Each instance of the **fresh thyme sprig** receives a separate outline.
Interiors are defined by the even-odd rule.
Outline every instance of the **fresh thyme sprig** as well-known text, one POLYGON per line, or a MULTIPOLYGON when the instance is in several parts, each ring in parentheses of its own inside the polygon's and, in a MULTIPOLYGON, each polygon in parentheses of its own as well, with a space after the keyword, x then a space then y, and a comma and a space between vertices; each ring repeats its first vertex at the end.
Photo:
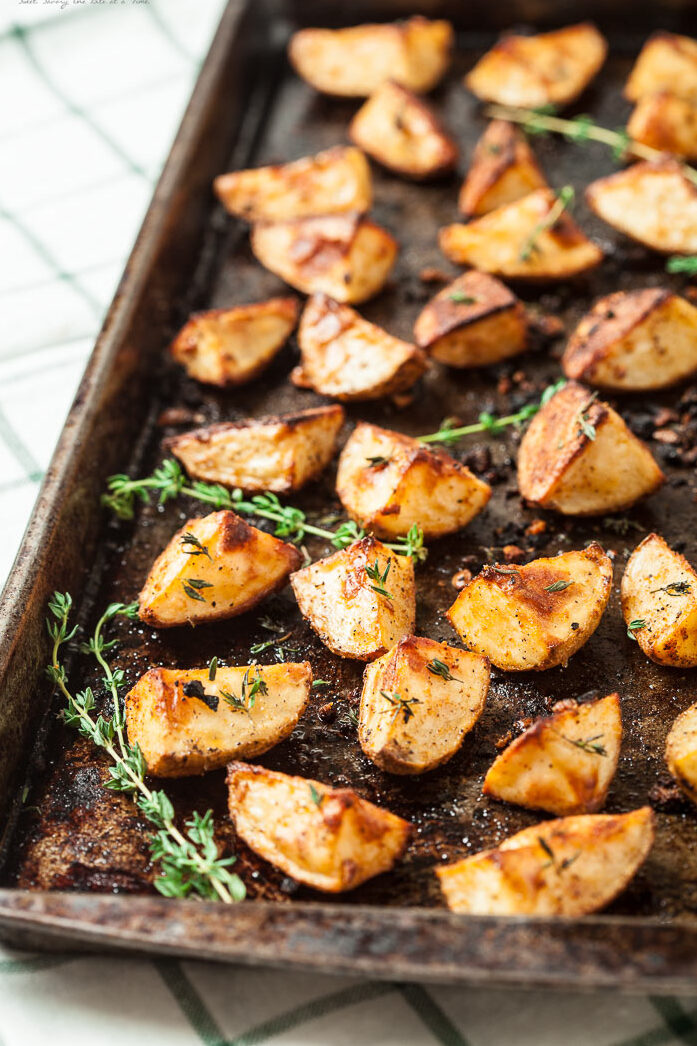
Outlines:
POLYGON ((551 846, 542 836, 538 836, 538 843, 549 859, 541 866, 544 868, 552 866, 559 875, 566 870, 577 860, 580 855, 581 851, 569 857, 567 857, 559 861, 551 846))
POLYGON ((636 635, 635 633, 645 627, 646 623, 645 619, 634 619, 627 625, 627 635, 631 640, 637 641, 636 635))
POLYGON ((651 590, 652 594, 663 591, 672 596, 680 596, 688 594, 691 590, 691 586, 689 582, 681 581, 683 582, 672 582, 664 586, 651 590))
POLYGON ((498 418, 488 412, 481 412, 477 422, 466 426, 455 427, 450 419, 445 420, 438 431, 418 438, 421 443, 436 443, 449 444, 458 442, 462 437, 483 432, 498 433, 508 426, 521 424, 533 417, 566 383, 566 379, 561 379, 547 387, 543 392, 539 402, 525 405, 516 413, 498 418))
POLYGON ((440 677, 446 681, 461 681, 456 678, 458 677, 453 676, 449 667, 446 663, 439 659, 434 658, 427 664, 427 670, 432 674, 440 677))
POLYGON ((384 587, 393 561, 389 560, 385 569, 381 574, 377 558, 372 566, 366 564, 365 573, 372 583, 369 587, 378 594, 392 601, 393 595, 384 587))
POLYGON ((204 546, 192 532, 187 531, 182 538, 180 542, 184 551, 188 554, 193 556, 204 555, 208 558, 212 559, 207 546, 204 546))
POLYGON ((106 753, 112 762, 105 788, 132 796, 140 811, 154 829, 150 842, 151 858, 160 865, 161 873, 153 884, 162 895, 170 897, 198 896, 230 903, 244 899, 246 889, 240 878, 229 870, 236 858, 219 858, 214 836, 214 826, 210 809, 202 816, 195 812, 185 825, 186 835, 174 824, 174 808, 165 792, 152 790, 145 784, 146 764, 138 744, 130 745, 124 739, 119 690, 125 683, 123 672, 110 666, 104 655, 115 646, 115 641, 105 641, 103 633, 106 624, 119 616, 134 619, 138 605, 111 604, 100 618, 88 643, 81 646, 81 650, 94 655, 104 674, 103 680, 112 698, 114 710, 111 720, 94 714, 96 702, 92 688, 73 694, 70 689, 66 670, 61 658, 63 648, 76 636, 77 626, 69 628, 72 600, 70 594, 56 592, 48 604, 47 628, 52 642, 51 662, 47 667, 47 675, 65 697, 67 705, 63 712, 64 721, 106 753))
POLYGON ((396 691, 391 694, 384 690, 380 690, 380 695, 395 709, 390 720, 390 725, 393 724, 401 713, 405 725, 415 715, 413 705, 420 703, 420 699, 414 698, 404 698, 396 691))
POLYGON ((599 756, 606 757, 608 753, 604 745, 598 743, 604 735, 600 734, 587 738, 577 739, 573 739, 565 735, 561 735, 565 741, 590 754, 594 754, 599 756))
POLYGON ((555 201, 548 213, 541 221, 537 223, 521 248, 519 255, 520 261, 528 261, 533 252, 539 250, 537 242, 542 233, 553 228, 564 212, 572 206, 575 196, 575 191, 572 186, 566 184, 558 193, 555 201))
POLYGON ((234 711, 241 711, 250 714, 256 702, 256 694, 260 693, 263 697, 268 694, 268 686, 261 674, 259 668, 256 668, 256 676, 250 683, 249 676, 250 668, 248 667, 242 677, 240 697, 225 690, 220 690, 220 695, 229 707, 234 711))

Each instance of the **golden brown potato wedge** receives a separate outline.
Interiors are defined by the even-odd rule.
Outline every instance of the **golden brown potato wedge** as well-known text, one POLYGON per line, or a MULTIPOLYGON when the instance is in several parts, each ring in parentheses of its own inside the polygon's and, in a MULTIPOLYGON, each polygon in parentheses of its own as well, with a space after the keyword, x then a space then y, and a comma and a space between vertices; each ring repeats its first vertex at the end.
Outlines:
POLYGON ((318 475, 334 456, 339 434, 345 418, 343 407, 335 404, 272 417, 209 425, 174 437, 167 441, 167 446, 193 478, 251 492, 267 491, 284 492, 298 490, 318 475))
POLYGON ((251 248, 261 264, 292 286, 307 294, 322 292, 341 302, 360 303, 376 295, 382 288, 394 264, 398 251, 398 243, 386 230, 370 220, 350 215, 332 215, 286 222, 262 223, 254 226, 251 233, 251 248))
POLYGON ((208 668, 191 670, 153 668, 141 677, 126 697, 126 718, 129 742, 140 746, 149 774, 164 777, 188 776, 219 768, 236 758, 251 758, 264 753, 291 734, 308 702, 312 681, 311 664, 304 662, 266 666, 218 667, 212 682, 208 668))
POLYGON ((369 210, 372 202, 372 182, 369 164, 359 148, 338 146, 325 151, 284 164, 228 173, 215 178, 214 189, 227 211, 250 222, 269 221, 273 222, 344 213, 363 214, 369 210))
POLYGON ((352 309, 323 294, 314 294, 307 303, 302 316, 298 334, 298 342, 301 352, 301 364, 291 373, 291 380, 300 387, 308 387, 323 395, 347 402, 377 399, 403 391, 411 387, 425 371, 428 365, 428 358, 421 349, 394 337, 381 328, 367 321, 352 309))
POLYGON ((244 384, 259 375, 270 363, 284 345, 297 324, 300 303, 294 298, 274 298, 263 302, 226 309, 218 309, 196 314, 190 318, 174 340, 170 350, 174 358, 185 367, 189 376, 201 382, 224 387, 244 384))
POLYGON ((490 122, 475 148, 469 170, 461 188, 458 203, 460 211, 467 217, 477 217, 522 198, 538 189, 547 187, 547 182, 523 133, 511 122, 496 119, 490 122))
POLYGON ((455 367, 487 366, 519 354, 526 349, 528 342, 528 323, 525 308, 515 295, 502 283, 494 277, 476 270, 471 270, 463 274, 437 294, 424 308, 417 318, 414 329, 415 343, 440 362, 455 367))
POLYGON ((686 36, 661 31, 653 34, 644 45, 626 83, 624 93, 629 100, 634 101, 659 91, 674 91, 684 98, 697 102, 697 41, 686 36))
POLYGON ((544 105, 566 105, 579 96, 599 71, 606 57, 607 41, 591 23, 581 23, 561 29, 532 36, 506 35, 488 52, 477 63, 465 78, 465 85, 480 99, 501 104, 534 109, 544 105))
POLYGON ((602 808, 617 767, 622 737, 622 726, 619 697, 615 694, 580 704, 575 701, 561 701, 553 710, 551 715, 537 720, 508 746, 496 759, 487 773, 483 788, 484 794, 521 806, 542 810, 559 816, 595 812, 602 808))
POLYGON ((569 341, 562 360, 563 370, 567 377, 600 387, 631 391, 665 388, 687 378, 697 370, 697 308, 669 290, 660 288, 647 288, 639 290, 614 293, 598 301, 580 322, 569 341))
POLYGON ((682 790, 693 802, 697 802, 697 704, 694 704, 677 717, 667 737, 665 752, 666 762, 671 773, 682 790))
POLYGON ((352 889, 368 879, 391 869, 407 847, 411 831, 410 823, 361 798, 353 790, 329 787, 318 781, 273 771, 262 767, 233 762, 228 766, 229 812, 237 834, 252 850, 296 880, 319 890, 334 893, 352 889))
POLYGON ((222 510, 200 518, 192 518, 177 532, 152 566, 139 597, 140 619, 152 627, 163 628, 229 618, 245 612, 285 584, 291 571, 298 567, 303 558, 297 548, 249 525, 232 511, 222 510))
POLYGON ((382 165, 399 174, 416 179, 427 179, 452 170, 458 159, 458 147, 428 105, 412 92, 391 80, 380 85, 353 117, 348 132, 352 141, 382 165))
POLYGON ((697 254, 697 187, 685 174, 680 164, 672 158, 653 163, 640 162, 614 174, 597 180, 586 188, 586 199, 591 209, 609 225, 645 246, 662 253, 697 254))
POLYGON ((553 820, 529 827, 505 840, 495 849, 481 852, 452 865, 435 868, 448 907, 455 912, 479 915, 510 915, 579 916, 594 912, 604 907, 625 888, 648 855, 654 839, 654 814, 649 806, 624 814, 588 814, 553 820))
POLYGON ((501 207, 467 224, 456 223, 442 228, 439 234, 440 248, 451 261, 507 278, 547 281, 567 279, 596 267, 602 261, 603 251, 590 241, 565 211, 554 221, 552 213, 557 204, 557 197, 551 189, 539 189, 523 198, 501 207))
POLYGON ((636 640, 644 653, 658 664, 683 668, 697 666, 697 572, 683 556, 669 547, 662 537, 652 532, 639 544, 628 560, 621 586, 622 608, 629 635, 636 640))
POLYGON ((448 21, 431 21, 417 16, 397 24, 367 24, 337 30, 309 28, 296 32, 290 40, 289 58, 297 73, 317 90, 327 94, 349 97, 366 97, 387 80, 392 80, 416 92, 428 92, 439 82, 449 65, 453 41, 453 29, 448 21))
POLYGON ((621 417, 607 404, 599 401, 585 387, 570 381, 552 397, 532 420, 521 442, 518 457, 518 484, 520 493, 526 500, 567 515, 595 515, 621 511, 657 490, 664 481, 664 475, 648 449, 629 429, 621 417))
POLYGON ((396 554, 375 538, 365 537, 349 546, 294 573, 291 582, 300 610, 325 645, 338 656, 369 662, 383 654, 402 638, 413 633, 415 620, 415 596, 414 567, 410 558, 396 554))
POLYGON ((582 551, 572 551, 548 558, 541 558, 522 566, 498 565, 485 566, 462 590, 446 615, 467 648, 488 657, 493 664, 506 671, 541 671, 565 664, 585 644, 597 628, 609 600, 612 583, 612 562, 595 541, 582 551))
POLYGON ((420 774, 440 766, 455 754, 483 711, 489 684, 489 665, 486 658, 427 638, 410 636, 401 640, 386 654, 365 668, 359 720, 358 737, 363 751, 378 766, 386 772, 403 775, 420 774))
POLYGON ((491 496, 491 488, 462 464, 442 450, 429 448, 405 435, 361 422, 355 428, 340 457, 337 478, 337 493, 350 517, 381 537, 405 536, 414 524, 420 525, 426 538, 438 537, 461 529, 484 508, 491 496))
POLYGON ((697 97, 692 102, 668 91, 661 91, 657 93, 644 96, 638 101, 627 124, 627 132, 634 141, 667 153, 693 160, 697 158, 697 97))

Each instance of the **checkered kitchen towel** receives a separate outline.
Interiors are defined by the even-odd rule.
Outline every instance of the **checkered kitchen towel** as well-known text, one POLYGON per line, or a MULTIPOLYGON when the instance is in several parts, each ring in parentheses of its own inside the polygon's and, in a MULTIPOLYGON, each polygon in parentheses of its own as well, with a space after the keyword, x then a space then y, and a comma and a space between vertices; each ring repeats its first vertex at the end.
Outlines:
MULTIPOLYGON (((0 582, 8 571, 103 314, 109 302, 218 17, 223 0, 94 0, 77 5, 69 0, 0 0, 0 397, 0 582)), ((0 952, 0 1046, 164 1044, 168 1046, 284 1044, 288 1046, 405 1046, 442 1043, 451 1046, 654 1046, 697 1042, 697 999, 620 998, 615 995, 538 994, 367 983, 323 977, 175 962, 14 955, 0 952)))

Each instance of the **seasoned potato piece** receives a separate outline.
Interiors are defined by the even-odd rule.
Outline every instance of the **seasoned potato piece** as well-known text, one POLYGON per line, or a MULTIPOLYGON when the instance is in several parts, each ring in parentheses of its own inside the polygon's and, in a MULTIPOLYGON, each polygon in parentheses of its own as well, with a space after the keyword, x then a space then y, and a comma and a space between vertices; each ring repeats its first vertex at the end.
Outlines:
POLYGON ((483 711, 489 684, 489 665, 486 658, 425 638, 410 636, 403 639, 390 651, 365 669, 360 709, 358 736, 363 751, 381 769, 394 774, 420 774, 440 766, 455 754, 483 711))
POLYGON ((338 405, 328 405, 293 413, 259 419, 251 418, 238 422, 214 424, 176 436, 167 441, 167 446, 194 478, 252 492, 261 491, 286 492, 298 490, 319 474, 334 456, 339 433, 344 422, 344 410, 338 405))
POLYGON ((170 350, 174 358, 185 367, 189 376, 201 382, 222 387, 240 385, 252 380, 266 368, 284 345, 297 324, 300 303, 294 298, 275 298, 264 302, 227 309, 218 309, 196 314, 190 318, 174 340, 170 350))
POLYGON ((221 767, 234 758, 251 758, 264 753, 291 734, 308 702, 312 681, 311 664, 304 662, 268 666, 218 667, 213 682, 209 677, 209 668, 190 670, 153 668, 141 677, 126 697, 126 718, 129 742, 140 746, 150 774, 163 777, 191 776, 221 767))
POLYGON ((553 710, 552 715, 538 719, 498 756, 487 773, 483 788, 484 794, 518 805, 559 815, 565 815, 596 812, 603 806, 617 767, 622 737, 622 727, 619 696, 615 693, 604 698, 579 704, 575 701, 561 701, 553 710))
POLYGON ((291 571, 303 561, 298 549, 248 524, 232 511, 222 510, 200 518, 192 518, 177 532, 152 566, 139 597, 141 620, 154 627, 163 628, 233 617, 250 609, 268 595, 284 585, 291 571))
POLYGON ((524 197, 539 188, 547 188, 547 182, 523 133, 512 123, 502 120, 492 120, 476 145, 469 170, 460 192, 458 203, 460 211, 468 217, 480 216, 524 197))
POLYGON ((361 798, 350 789, 331 788, 318 781, 273 771, 262 767, 233 762, 228 766, 229 812, 237 834, 252 850, 296 880, 322 891, 334 893, 352 889, 368 879, 391 869, 406 849, 412 829, 409 822, 361 798))
POLYGON ((401 638, 413 633, 415 621, 415 596, 414 567, 410 558, 396 554, 375 538, 365 537, 349 546, 294 573, 291 582, 300 610, 325 645, 338 656, 369 662, 383 654, 401 638))
POLYGON ((697 308, 669 290, 660 288, 647 288, 628 292, 617 292, 599 300, 579 324, 569 340, 562 362, 564 373, 569 377, 597 386, 622 390, 637 390, 665 388, 688 377, 697 370, 697 308))
POLYGON ((384 166, 400 174, 417 179, 429 178, 451 170, 456 164, 458 156, 457 146, 428 105, 410 91, 396 83, 389 81, 380 85, 354 116, 349 127, 349 137, 367 153, 384 166))
POLYGON ((629 100, 635 101, 649 94, 664 90, 677 92, 681 97, 697 102, 697 41, 687 37, 661 31, 653 34, 644 45, 626 83, 624 93, 629 100))
POLYGON ((621 586, 623 615, 630 635, 636 640, 644 653, 658 664, 677 667, 697 667, 697 572, 683 556, 669 547, 662 537, 652 532, 639 544, 628 560, 621 586))
POLYGON ((621 511, 657 490, 664 481, 664 475, 648 449, 629 429, 619 415, 607 404, 599 401, 582 386, 570 381, 554 395, 532 420, 521 442, 518 458, 518 484, 521 495, 527 500, 567 515, 595 515, 621 511))
POLYGON ((416 344, 440 362, 456 367, 486 366, 517 355, 525 350, 528 340, 528 325, 526 312, 522 304, 508 288, 494 277, 476 270, 472 270, 463 274, 437 294, 423 309, 416 321, 414 331, 416 344))
POLYGON ((597 911, 614 899, 628 884, 649 853, 654 839, 654 814, 649 806, 624 814, 590 814, 552 820, 527 828, 503 841, 498 848, 481 852, 452 865, 435 868, 448 907, 455 912, 479 915, 504 915, 579 916, 597 911))
POLYGON ((449 65, 453 41, 453 28, 446 20, 431 21, 417 16, 398 24, 367 24, 337 30, 309 28, 296 32, 291 39, 288 52, 291 63, 299 75, 319 91, 333 95, 349 97, 366 97, 387 80, 392 80, 416 92, 428 92, 439 82, 449 65))
POLYGON ((680 164, 671 158, 656 163, 640 162, 614 174, 597 180, 586 188, 586 200, 593 211, 611 226, 645 246, 662 253, 697 253, 697 186, 686 177, 680 164))
POLYGON ((669 770, 680 787, 693 802, 697 802, 697 704, 693 704, 674 721, 666 741, 665 756, 669 770))
POLYGON ((599 544, 593 542, 584 551, 572 551, 548 558, 541 558, 522 566, 488 565, 463 588, 447 615, 466 647, 488 657, 493 664, 506 671, 541 671, 565 664, 585 644, 597 628, 609 600, 612 582, 612 563, 599 544))
POLYGON ((427 538, 437 537, 459 530, 484 508, 491 495, 491 488, 462 464, 442 450, 428 448, 415 439, 365 423, 358 423, 340 456, 337 478, 337 493, 348 514, 365 528, 383 537, 405 536, 414 524, 419 524, 427 538))
POLYGON ((297 339, 301 352, 301 365, 292 372, 291 379, 298 386, 311 388, 321 394, 346 402, 376 399, 409 389, 427 369, 428 359, 421 349, 394 337, 381 328, 368 322, 352 309, 340 304, 323 294, 314 294, 307 303, 302 316, 297 339))
POLYGON ((213 185, 216 193, 228 211, 251 222, 266 221, 283 221, 323 215, 350 213, 362 214, 369 210, 372 202, 372 183, 369 165, 363 153, 358 148, 338 146, 326 151, 285 164, 227 173, 216 178, 213 185))
POLYGON ((486 215, 467 224, 453 224, 440 229, 439 246, 450 260, 507 278, 526 279, 541 281, 566 279, 596 267, 604 257, 601 249, 591 242, 565 211, 550 225, 550 214, 557 204, 557 197, 551 189, 540 189, 521 199, 498 208, 486 215))
POLYGON ((607 53, 607 41, 591 23, 579 24, 532 36, 506 35, 488 52, 477 63, 465 78, 465 85, 480 99, 505 105, 533 108, 551 104, 566 105, 579 96, 601 68, 607 53))
POLYGON ((262 223, 254 226, 251 233, 251 248, 262 265, 294 287, 307 294, 322 292, 341 302, 358 303, 373 297, 381 290, 394 264, 398 251, 397 242, 386 230, 370 220, 348 215, 335 215, 286 222, 262 223))
POLYGON ((693 160, 697 157, 697 97, 692 101, 688 101, 669 91, 663 91, 640 98, 627 123, 627 132, 633 140, 655 149, 693 160))

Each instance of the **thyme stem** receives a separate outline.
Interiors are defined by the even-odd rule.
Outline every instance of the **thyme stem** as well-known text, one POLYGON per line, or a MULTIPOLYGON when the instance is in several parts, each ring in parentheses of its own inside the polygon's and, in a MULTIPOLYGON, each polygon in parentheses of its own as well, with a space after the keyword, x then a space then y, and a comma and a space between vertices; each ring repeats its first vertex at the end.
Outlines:
POLYGON ((431 443, 453 443, 465 436, 485 432, 496 433, 508 426, 512 425, 521 424, 534 416, 552 397, 566 383, 564 378, 545 389, 538 403, 528 404, 515 413, 498 418, 487 412, 480 413, 479 420, 475 423, 454 428, 445 421, 438 432, 418 437, 419 442, 426 444, 431 443))

